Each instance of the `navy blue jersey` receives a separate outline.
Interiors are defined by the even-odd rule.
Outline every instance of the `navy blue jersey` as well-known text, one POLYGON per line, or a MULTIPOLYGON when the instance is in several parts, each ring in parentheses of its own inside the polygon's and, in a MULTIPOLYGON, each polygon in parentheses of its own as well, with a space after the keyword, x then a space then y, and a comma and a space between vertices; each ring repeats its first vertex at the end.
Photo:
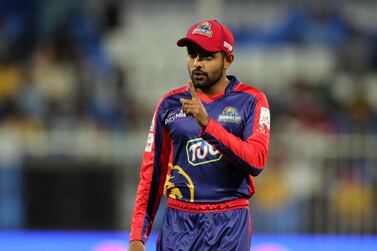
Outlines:
POLYGON ((261 91, 242 83, 234 76, 228 76, 230 82, 224 92, 208 97, 201 92, 197 92, 211 120, 203 131, 193 118, 187 116, 183 113, 180 98, 192 99, 189 87, 185 86, 167 93, 159 102, 155 111, 146 146, 140 174, 141 179, 138 188, 136 202, 131 229, 131 239, 146 241, 162 194, 174 200, 195 203, 223 203, 243 198, 249 198, 256 192, 252 177, 258 175, 265 166, 268 154, 270 127, 270 116, 269 107, 266 97, 261 91))

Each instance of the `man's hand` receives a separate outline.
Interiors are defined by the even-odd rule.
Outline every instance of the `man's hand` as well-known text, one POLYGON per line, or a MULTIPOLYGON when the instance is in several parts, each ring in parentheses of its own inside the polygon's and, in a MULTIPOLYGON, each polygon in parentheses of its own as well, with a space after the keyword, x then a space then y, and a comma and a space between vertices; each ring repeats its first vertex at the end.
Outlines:
POLYGON ((146 251, 146 250, 143 243, 142 242, 138 240, 133 240, 135 241, 131 241, 128 248, 128 251, 146 251))
POLYGON ((189 80, 189 85, 191 93, 192 99, 187 99, 181 98, 180 101, 182 105, 182 109, 184 113, 188 116, 191 116, 196 120, 197 124, 204 128, 208 125, 210 117, 208 115, 200 99, 197 94, 194 86, 192 82, 190 81, 189 80))

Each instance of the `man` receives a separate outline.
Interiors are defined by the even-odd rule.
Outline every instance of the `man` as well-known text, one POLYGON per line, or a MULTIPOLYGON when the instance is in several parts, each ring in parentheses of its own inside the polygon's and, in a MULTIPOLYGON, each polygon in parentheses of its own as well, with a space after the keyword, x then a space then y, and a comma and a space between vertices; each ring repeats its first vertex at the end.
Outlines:
POLYGON ((191 80, 188 85, 169 92, 159 101, 153 118, 141 167, 140 179, 132 221, 129 251, 145 250, 143 245, 147 240, 162 194, 168 197, 168 206, 157 243, 157 250, 191 250, 196 251, 217 250, 228 250, 245 251, 250 249, 251 229, 251 220, 248 200, 255 192, 252 176, 258 175, 266 164, 268 152, 270 122, 269 107, 265 95, 258 90, 242 83, 234 76, 227 76, 226 72, 234 59, 233 51, 234 39, 229 29, 215 20, 208 20, 196 24, 189 29, 186 36, 177 42, 178 47, 187 47, 187 65, 191 80))

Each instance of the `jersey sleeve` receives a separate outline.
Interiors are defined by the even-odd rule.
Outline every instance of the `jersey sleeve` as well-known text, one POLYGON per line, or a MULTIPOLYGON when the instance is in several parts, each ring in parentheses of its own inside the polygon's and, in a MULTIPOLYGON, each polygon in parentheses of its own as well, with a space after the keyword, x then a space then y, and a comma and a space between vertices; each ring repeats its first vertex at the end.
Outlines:
POLYGON ((201 133, 202 138, 212 145, 217 149, 222 152, 225 157, 239 167, 251 175, 256 177, 262 170, 267 162, 270 133, 270 114, 268 102, 266 97, 263 93, 259 93, 255 102, 252 102, 248 110, 249 114, 245 115, 246 121, 242 139, 229 132, 218 122, 211 118, 206 128, 201 133))
POLYGON ((170 150, 171 150, 171 141, 170 134, 164 126, 161 115, 162 110, 161 99, 155 111, 148 137, 140 170, 140 181, 137 190, 136 198, 131 225, 130 240, 141 240, 144 244, 147 240, 152 227, 153 221, 158 208, 163 191, 163 186, 165 182, 170 150))

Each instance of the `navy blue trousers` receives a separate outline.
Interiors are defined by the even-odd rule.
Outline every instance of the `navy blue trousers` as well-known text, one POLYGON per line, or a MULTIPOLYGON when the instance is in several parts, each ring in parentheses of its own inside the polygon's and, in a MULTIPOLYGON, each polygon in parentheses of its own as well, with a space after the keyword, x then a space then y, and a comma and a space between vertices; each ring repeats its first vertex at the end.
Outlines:
POLYGON ((198 213, 182 211, 168 207, 165 212, 163 224, 157 242, 157 251, 249 251, 251 238, 251 216, 248 208, 237 209, 220 212, 198 212, 198 213))

